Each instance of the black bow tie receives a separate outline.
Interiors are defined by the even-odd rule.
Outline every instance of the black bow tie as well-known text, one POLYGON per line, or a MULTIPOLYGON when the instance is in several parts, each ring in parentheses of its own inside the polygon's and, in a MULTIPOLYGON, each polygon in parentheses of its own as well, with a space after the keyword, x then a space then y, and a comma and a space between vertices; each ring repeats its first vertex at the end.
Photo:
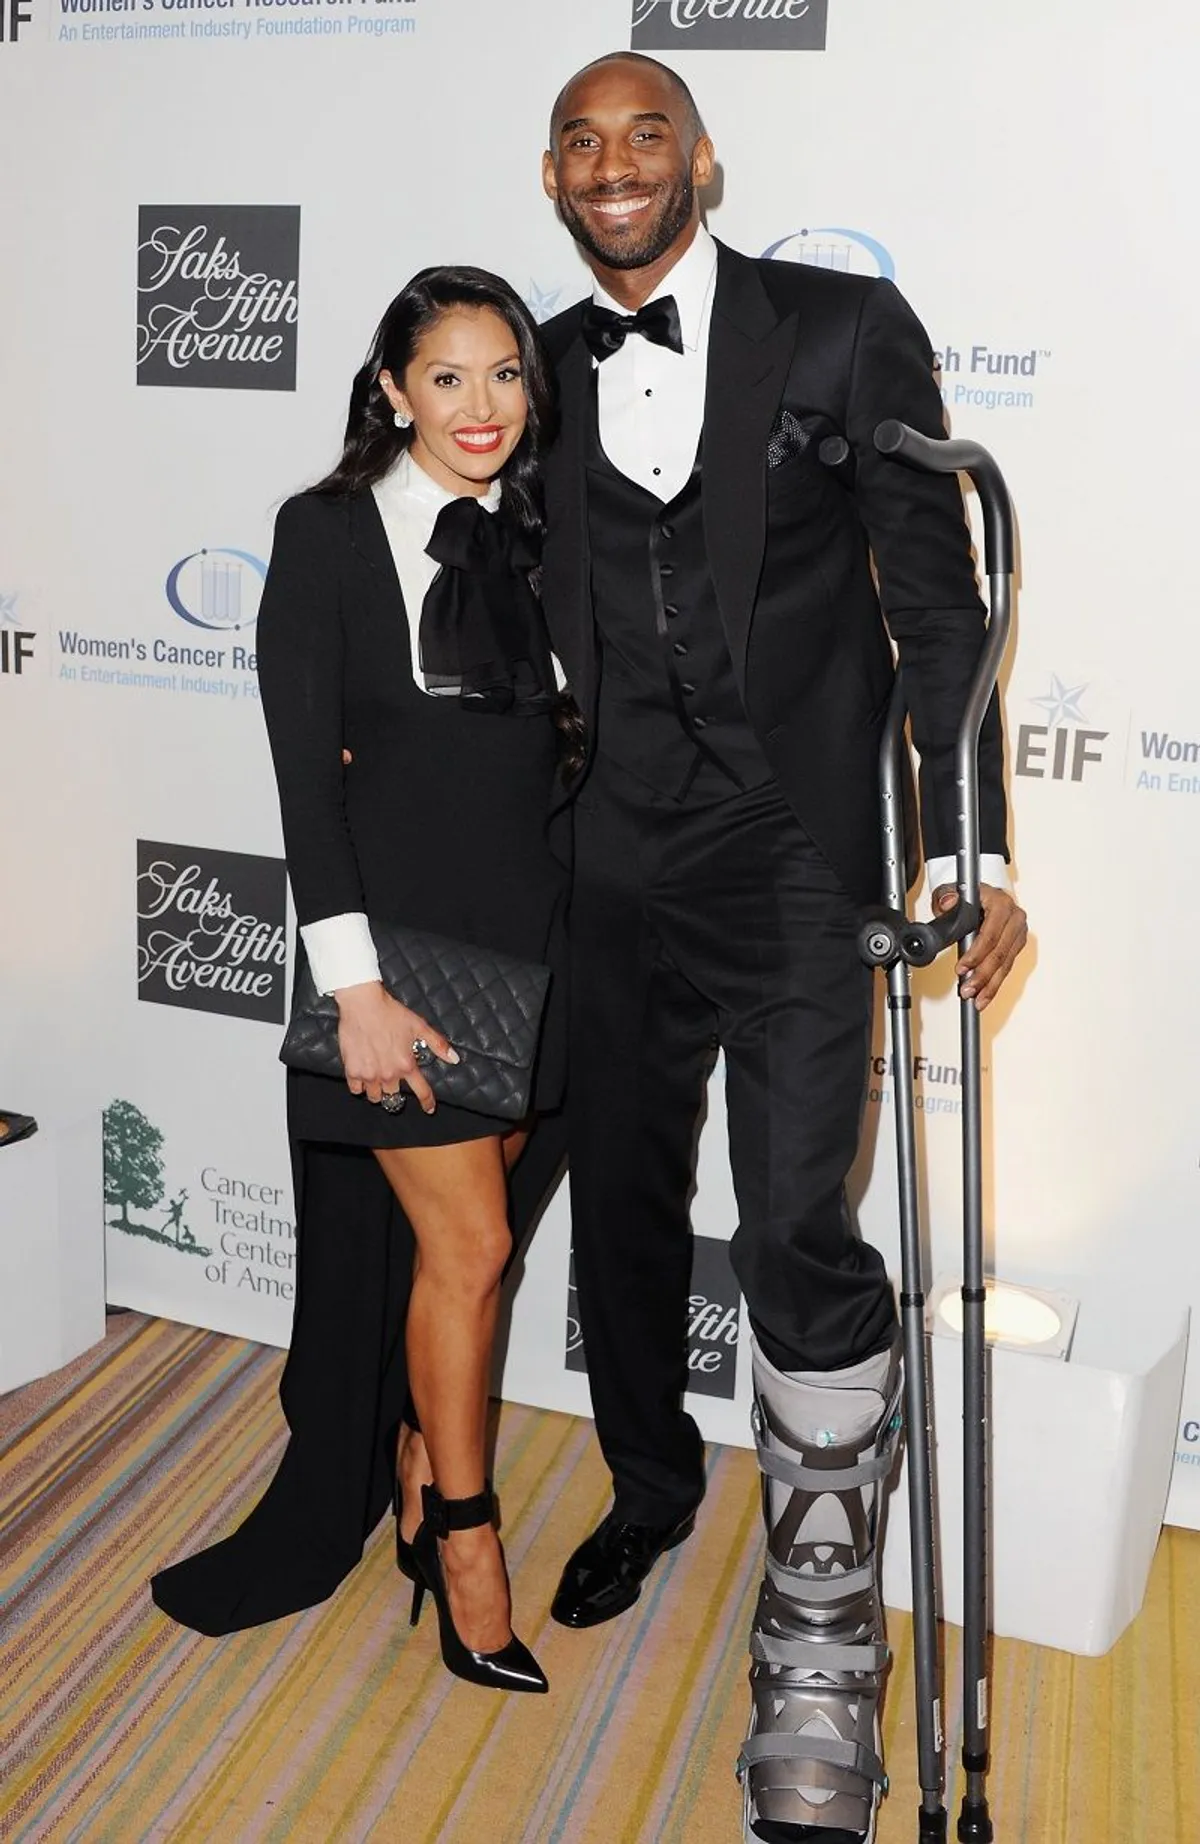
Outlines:
POLYGON ((680 319, 675 297, 668 295, 650 301, 632 315, 622 315, 591 301, 584 304, 581 330, 585 341, 596 360, 602 362, 622 347, 630 334, 638 334, 649 341, 682 354, 683 346, 680 319))

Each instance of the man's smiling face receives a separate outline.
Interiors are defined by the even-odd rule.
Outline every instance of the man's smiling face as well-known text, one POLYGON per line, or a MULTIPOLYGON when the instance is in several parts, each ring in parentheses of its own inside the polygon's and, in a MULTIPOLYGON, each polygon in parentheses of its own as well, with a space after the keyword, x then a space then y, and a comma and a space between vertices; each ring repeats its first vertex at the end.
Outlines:
POLYGON ((697 221, 696 190, 712 178, 712 145, 702 133, 697 140, 682 96, 664 73, 631 60, 616 59, 582 74, 564 93, 553 127, 553 145, 543 159, 543 182, 573 237, 594 260, 613 270, 639 269, 659 261, 677 243, 684 247, 697 221))

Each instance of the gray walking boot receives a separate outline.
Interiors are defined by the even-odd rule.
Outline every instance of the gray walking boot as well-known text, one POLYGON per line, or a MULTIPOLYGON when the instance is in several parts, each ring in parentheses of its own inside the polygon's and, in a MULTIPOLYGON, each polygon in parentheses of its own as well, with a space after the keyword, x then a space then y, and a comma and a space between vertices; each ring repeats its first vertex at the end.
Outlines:
POLYGON ((750 1642, 752 1716, 737 1768, 743 1786, 745 1839, 755 1844, 873 1844, 878 1805, 887 1784, 880 1753, 879 1704, 888 1658, 877 1572, 877 1546, 884 1486, 894 1462, 901 1424, 899 1347, 837 1372, 784 1373, 773 1368, 752 1338, 755 1401, 752 1418, 762 1472, 768 1555, 750 1642))

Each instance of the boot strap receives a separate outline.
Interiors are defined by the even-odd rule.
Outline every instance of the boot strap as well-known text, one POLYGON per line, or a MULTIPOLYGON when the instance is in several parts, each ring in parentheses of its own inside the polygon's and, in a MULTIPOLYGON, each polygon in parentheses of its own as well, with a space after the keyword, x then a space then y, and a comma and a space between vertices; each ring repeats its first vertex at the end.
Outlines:
POLYGON ((895 1449, 894 1442, 889 1442, 882 1451, 849 1468, 813 1468, 761 1444, 757 1445, 758 1462, 762 1472, 780 1482, 816 1495, 841 1492, 876 1484, 887 1477, 891 1470, 895 1449))
POLYGON ((743 1744, 738 1759, 737 1770, 739 1781, 748 1769, 761 1762, 775 1760, 811 1762, 852 1772, 886 1790, 888 1782, 882 1761, 875 1752, 859 1743, 836 1739, 831 1736, 812 1737, 790 1733, 768 1732, 749 1736, 743 1744))
POLYGON ((878 1674, 885 1669, 890 1655, 888 1646, 881 1643, 843 1644, 779 1637, 754 1631, 750 1641, 750 1656, 768 1665, 791 1668, 811 1673, 851 1673, 878 1674))
POLYGON ((822 1603, 850 1600, 862 1593, 874 1589, 876 1582, 875 1559, 837 1575, 815 1575, 805 1574, 778 1561, 768 1552, 765 1560, 767 1576, 773 1586, 788 1599, 802 1604, 815 1602, 822 1603))

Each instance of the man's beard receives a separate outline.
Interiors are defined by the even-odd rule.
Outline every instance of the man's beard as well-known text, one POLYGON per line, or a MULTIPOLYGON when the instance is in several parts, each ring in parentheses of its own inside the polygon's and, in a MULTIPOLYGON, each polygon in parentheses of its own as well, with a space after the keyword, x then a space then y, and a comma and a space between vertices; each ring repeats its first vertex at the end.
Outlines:
MULTIPOLYGON (((610 247, 584 217, 571 196, 559 193, 560 214, 573 239, 591 256, 613 270, 633 270, 650 266, 666 253, 692 219, 696 189, 688 170, 660 197, 657 216, 638 236, 624 236, 616 232, 610 247)), ((591 191, 576 196, 589 198, 620 198, 641 188, 625 187, 606 192, 591 191)))

